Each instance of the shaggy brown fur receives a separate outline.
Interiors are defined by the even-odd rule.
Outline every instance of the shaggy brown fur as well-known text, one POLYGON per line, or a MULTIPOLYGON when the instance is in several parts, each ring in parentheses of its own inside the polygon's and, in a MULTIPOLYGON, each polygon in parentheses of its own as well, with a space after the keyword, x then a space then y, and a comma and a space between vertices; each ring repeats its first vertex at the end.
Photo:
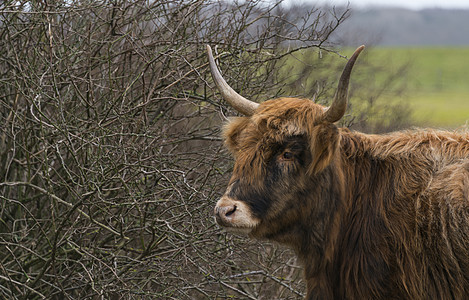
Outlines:
POLYGON ((426 130, 396 132, 385 135, 369 135, 338 128, 323 119, 324 107, 305 99, 284 98, 263 102, 253 116, 233 119, 225 128, 226 144, 236 158, 235 167, 226 196, 242 201, 250 207, 253 216, 261 221, 250 233, 252 237, 270 239, 293 247, 304 264, 307 287, 307 299, 466 299, 469 295, 469 134, 426 130))

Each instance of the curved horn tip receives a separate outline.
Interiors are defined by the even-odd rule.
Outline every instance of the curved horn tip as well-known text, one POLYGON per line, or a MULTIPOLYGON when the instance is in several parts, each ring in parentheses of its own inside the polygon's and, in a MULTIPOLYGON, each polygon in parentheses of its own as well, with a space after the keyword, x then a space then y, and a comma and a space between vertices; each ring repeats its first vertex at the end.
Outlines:
POLYGON ((213 80, 218 89, 222 96, 234 109, 243 114, 247 116, 253 115, 259 104, 243 97, 233 90, 226 82, 223 78, 219 71, 214 60, 211 48, 207 43, 206 47, 209 60, 209 65, 213 80))
POLYGON ((355 56, 355 57, 359 55, 365 48, 365 45, 362 45, 360 46, 356 49, 352 55, 352 57, 355 56))
POLYGON ((348 61, 344 69, 340 78, 337 90, 332 104, 326 111, 324 116, 326 121, 333 123, 341 119, 345 113, 348 100, 348 88, 351 72, 356 60, 360 53, 364 50, 365 46, 361 44, 354 52, 348 61))

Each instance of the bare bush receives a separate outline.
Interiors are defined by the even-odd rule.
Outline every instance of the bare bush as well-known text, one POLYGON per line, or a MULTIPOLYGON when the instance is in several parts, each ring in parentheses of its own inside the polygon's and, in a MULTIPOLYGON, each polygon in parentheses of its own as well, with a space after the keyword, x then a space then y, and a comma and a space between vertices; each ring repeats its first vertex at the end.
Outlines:
POLYGON ((279 74, 285 61, 280 58, 306 48, 326 48, 331 33, 345 18, 348 12, 314 9, 287 11, 280 3, 204 1, 53 1, 5 1, 0 4, 0 125, 0 254, 0 297, 11 299, 222 299, 227 298, 264 299, 293 299, 302 297, 303 287, 301 272, 291 252, 279 246, 249 241, 219 231, 212 219, 212 207, 223 190, 232 166, 231 160, 223 150, 219 130, 225 115, 234 113, 221 103, 209 84, 204 44, 219 45, 218 56, 223 58, 221 68, 232 86, 241 93, 253 99, 266 99, 281 92, 286 83, 279 74))

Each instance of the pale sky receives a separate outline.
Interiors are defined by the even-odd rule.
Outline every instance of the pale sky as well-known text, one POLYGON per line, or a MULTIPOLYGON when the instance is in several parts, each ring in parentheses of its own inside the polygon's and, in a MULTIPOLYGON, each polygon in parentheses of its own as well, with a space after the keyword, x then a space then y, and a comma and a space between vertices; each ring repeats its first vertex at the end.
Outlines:
POLYGON ((332 6, 336 6, 345 5, 349 2, 352 7, 364 8, 363 7, 383 6, 402 7, 412 9, 435 8, 445 8, 449 9, 460 8, 469 9, 469 0, 288 0, 287 2, 295 3, 302 2, 319 3, 317 4, 326 3, 332 6))

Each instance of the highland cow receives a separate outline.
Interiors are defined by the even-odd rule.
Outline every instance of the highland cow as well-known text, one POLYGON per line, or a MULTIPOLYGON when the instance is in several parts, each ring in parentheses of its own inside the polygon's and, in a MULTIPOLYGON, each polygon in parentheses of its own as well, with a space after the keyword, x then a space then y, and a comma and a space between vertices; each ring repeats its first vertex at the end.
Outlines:
POLYGON ((271 240, 290 246, 295 250, 303 265, 307 289, 306 299, 469 299, 469 134, 431 130, 402 131, 383 135, 371 135, 336 127, 334 123, 341 119, 346 110, 348 84, 352 68, 363 46, 358 48, 348 62, 339 81, 337 92, 330 107, 324 107, 306 99, 286 98, 271 100, 258 104, 242 97, 229 87, 218 71, 209 46, 207 47, 212 75, 221 94, 233 107, 246 116, 233 119, 225 128, 224 134, 226 145, 235 157, 233 174, 226 191, 215 207, 216 222, 230 231, 245 233, 254 238, 271 240))

